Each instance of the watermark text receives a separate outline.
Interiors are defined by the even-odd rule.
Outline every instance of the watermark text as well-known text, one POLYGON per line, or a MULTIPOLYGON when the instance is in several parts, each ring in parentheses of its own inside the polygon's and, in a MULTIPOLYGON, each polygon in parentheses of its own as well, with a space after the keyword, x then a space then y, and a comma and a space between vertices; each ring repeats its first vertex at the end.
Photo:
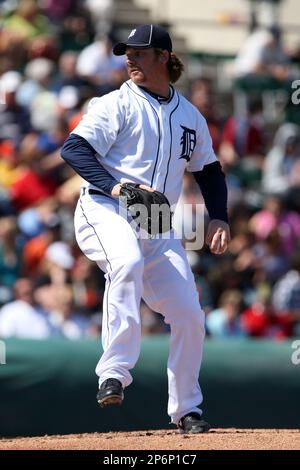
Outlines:
POLYGON ((292 354, 291 357, 291 362, 295 365, 299 365, 300 363, 300 340, 296 340, 291 344, 291 348, 295 350, 292 354))
POLYGON ((291 100, 293 104, 298 105, 300 104, 300 79, 299 79, 292 81, 292 89, 295 89, 291 96, 291 100))
POLYGON ((1 341, 0 339, 0 365, 5 365, 6 363, 6 347, 4 341, 1 341))

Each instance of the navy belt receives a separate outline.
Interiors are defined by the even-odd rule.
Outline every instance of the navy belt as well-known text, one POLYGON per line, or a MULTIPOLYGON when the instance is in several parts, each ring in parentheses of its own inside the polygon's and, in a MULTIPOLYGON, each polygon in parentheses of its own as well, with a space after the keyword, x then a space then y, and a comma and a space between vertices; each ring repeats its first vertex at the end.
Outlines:
POLYGON ((112 196, 106 194, 98 190, 93 189, 83 188, 83 195, 85 195, 87 191, 90 195, 99 195, 107 197, 112 198, 112 196))

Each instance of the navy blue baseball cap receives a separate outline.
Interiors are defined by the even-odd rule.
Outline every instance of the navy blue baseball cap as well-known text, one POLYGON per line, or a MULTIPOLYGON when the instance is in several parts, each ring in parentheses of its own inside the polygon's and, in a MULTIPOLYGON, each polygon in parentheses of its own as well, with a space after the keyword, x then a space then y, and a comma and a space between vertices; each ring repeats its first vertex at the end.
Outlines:
POLYGON ((142 49, 147 48, 157 48, 165 50, 172 52, 172 42, 169 33, 165 29, 160 26, 151 24, 147 24, 138 26, 134 29, 130 33, 126 42, 121 42, 115 45, 113 49, 113 53, 118 56, 125 54, 127 47, 138 48, 142 49))

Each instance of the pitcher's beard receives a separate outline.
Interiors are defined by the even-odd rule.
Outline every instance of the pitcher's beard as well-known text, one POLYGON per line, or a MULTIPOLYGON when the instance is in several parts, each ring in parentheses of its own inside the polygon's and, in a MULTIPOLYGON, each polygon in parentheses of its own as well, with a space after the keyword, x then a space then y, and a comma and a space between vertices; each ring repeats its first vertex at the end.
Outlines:
POLYGON ((137 84, 143 84, 145 82, 145 78, 144 74, 140 71, 131 71, 129 75, 133 82, 137 84))

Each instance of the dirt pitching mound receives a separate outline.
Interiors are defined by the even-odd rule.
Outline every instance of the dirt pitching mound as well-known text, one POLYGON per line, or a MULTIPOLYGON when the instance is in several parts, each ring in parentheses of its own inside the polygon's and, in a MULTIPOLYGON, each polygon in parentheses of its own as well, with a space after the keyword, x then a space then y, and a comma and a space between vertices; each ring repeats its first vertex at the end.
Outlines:
POLYGON ((179 434, 176 430, 151 430, 147 431, 77 434, 36 437, 0 438, 0 450, 240 450, 262 450, 266 449, 277 450, 300 450, 300 430, 276 429, 232 429, 212 429, 209 433, 194 435, 179 434))

